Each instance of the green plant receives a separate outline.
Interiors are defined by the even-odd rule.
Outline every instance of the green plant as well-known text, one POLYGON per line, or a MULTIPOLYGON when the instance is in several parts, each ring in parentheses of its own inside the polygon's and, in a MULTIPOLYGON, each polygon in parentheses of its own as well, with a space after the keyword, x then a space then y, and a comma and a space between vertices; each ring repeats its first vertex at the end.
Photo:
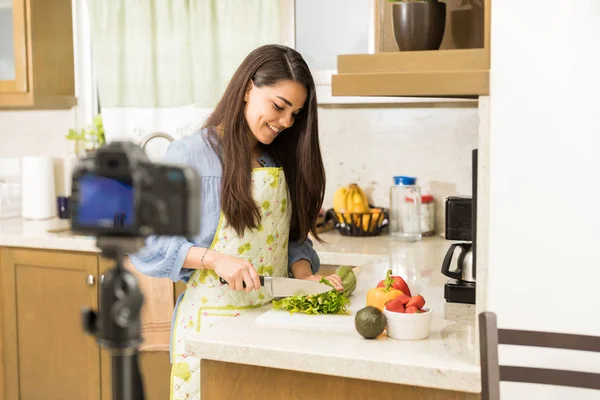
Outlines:
POLYGON ((102 119, 101 115, 99 114, 94 117, 92 125, 78 131, 74 129, 69 129, 68 134, 64 137, 68 140, 76 141, 76 151, 96 149, 102 146, 106 143, 102 119), (79 147, 83 145, 83 149, 79 147))

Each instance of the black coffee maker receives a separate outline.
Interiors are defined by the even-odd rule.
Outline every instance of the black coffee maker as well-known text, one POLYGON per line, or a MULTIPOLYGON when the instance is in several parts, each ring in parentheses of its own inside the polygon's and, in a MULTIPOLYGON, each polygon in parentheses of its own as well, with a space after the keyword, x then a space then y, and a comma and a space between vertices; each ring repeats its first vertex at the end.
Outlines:
POLYGON ((445 210, 445 236, 446 240, 460 241, 451 245, 443 259, 441 273, 451 278, 445 285, 444 296, 447 302, 475 304, 476 294, 476 227, 477 215, 476 211, 477 177, 477 152, 476 148, 473 152, 473 196, 451 196, 446 199, 445 210), (454 268, 452 263, 455 253, 459 253, 454 268))

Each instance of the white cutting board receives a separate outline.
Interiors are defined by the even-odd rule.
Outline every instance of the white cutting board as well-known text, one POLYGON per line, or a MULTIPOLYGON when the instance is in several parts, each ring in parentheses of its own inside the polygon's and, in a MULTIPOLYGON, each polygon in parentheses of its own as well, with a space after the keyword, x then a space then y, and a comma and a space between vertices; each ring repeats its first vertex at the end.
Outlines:
POLYGON ((348 308, 351 315, 309 315, 301 313, 297 313, 291 314, 287 311, 272 309, 255 318, 255 323, 259 326, 274 328, 281 328, 305 330, 318 331, 343 332, 355 332, 354 320, 356 312, 365 306, 364 296, 350 296, 351 303, 348 308))

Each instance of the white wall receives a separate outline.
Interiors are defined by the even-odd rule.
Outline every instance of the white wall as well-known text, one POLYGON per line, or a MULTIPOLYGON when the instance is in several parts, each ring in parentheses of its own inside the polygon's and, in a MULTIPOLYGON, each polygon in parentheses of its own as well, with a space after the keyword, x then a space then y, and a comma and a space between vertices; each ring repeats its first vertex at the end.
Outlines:
POLYGON ((55 191, 58 195, 66 194, 64 159, 73 148, 73 142, 65 140, 65 136, 70 128, 77 128, 77 107, 69 110, 27 111, 0 111, 0 157, 17 158, 28 155, 54 157, 55 191))
POLYGON ((76 107, 70 110, 26 111, 0 111, 0 157, 18 157, 26 155, 62 157, 67 155, 71 143, 64 138, 70 128, 76 128, 76 107))
MULTIPOLYGON (((561 1, 525 2, 518 0, 493 1, 492 13, 490 136, 489 266, 487 308, 498 313, 499 327, 542 330, 600 335, 600 260, 598 250, 600 243, 600 214, 596 211, 600 191, 597 179, 600 168, 600 128, 598 106, 600 59, 600 1, 590 0, 573 3, 561 1)), ((500 348, 501 361, 519 364, 532 360, 544 366, 600 372, 600 355, 576 354, 554 351, 547 355, 539 351, 500 348)), ((504 399, 599 399, 600 392, 503 383, 504 399)))
POLYGON ((419 185, 428 185, 437 205, 436 230, 440 232, 444 225, 443 211, 445 197, 456 194, 471 195, 471 151, 478 146, 478 111, 476 104, 467 105, 459 103, 430 103, 426 104, 405 104, 400 107, 394 106, 384 107, 324 106, 319 109, 320 138, 327 178, 327 183, 324 206, 330 209, 335 189, 355 182, 361 186, 376 206, 389 207, 389 189, 393 184, 393 175, 417 176, 419 185))
MULTIPOLYGON (((360 184, 368 193, 375 205, 383 207, 389 207, 389 186, 393 183, 392 176, 401 174, 418 176, 421 184, 426 177, 438 206, 437 221, 438 231, 443 228, 443 200, 447 195, 471 193, 471 150, 477 146, 478 111, 474 103, 417 103, 383 106, 379 105, 325 106, 319 108, 319 119, 321 142, 328 181, 324 207, 331 208, 333 194, 338 187, 354 182, 360 184)), ((0 157, 31 155, 46 155, 57 157, 57 192, 62 192, 62 173, 59 159, 66 156, 73 144, 64 138, 69 128, 75 127, 80 113, 79 107, 69 111, 0 111, 0 157)), ((126 129, 131 134, 142 122, 155 121, 154 130, 166 131, 176 137, 181 136, 161 125, 159 119, 148 118, 142 121, 127 120, 126 129)), ((170 118, 178 120, 182 127, 196 125, 184 119, 170 118)), ((108 133, 113 127, 108 117, 105 124, 108 133)), ((145 132, 154 131, 145 125, 145 132)))

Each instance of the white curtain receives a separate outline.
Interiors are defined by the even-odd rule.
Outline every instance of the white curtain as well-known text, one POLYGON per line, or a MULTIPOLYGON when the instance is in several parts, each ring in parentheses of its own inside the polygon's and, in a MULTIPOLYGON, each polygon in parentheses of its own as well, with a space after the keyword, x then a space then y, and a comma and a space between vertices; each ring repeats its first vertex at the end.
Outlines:
POLYGON ((200 125, 221 96, 234 71, 249 52, 260 45, 281 42, 279 0, 88 0, 90 18, 93 64, 98 83, 99 99, 107 140, 126 137, 137 140, 153 131, 162 131, 176 137, 191 133, 200 125))

